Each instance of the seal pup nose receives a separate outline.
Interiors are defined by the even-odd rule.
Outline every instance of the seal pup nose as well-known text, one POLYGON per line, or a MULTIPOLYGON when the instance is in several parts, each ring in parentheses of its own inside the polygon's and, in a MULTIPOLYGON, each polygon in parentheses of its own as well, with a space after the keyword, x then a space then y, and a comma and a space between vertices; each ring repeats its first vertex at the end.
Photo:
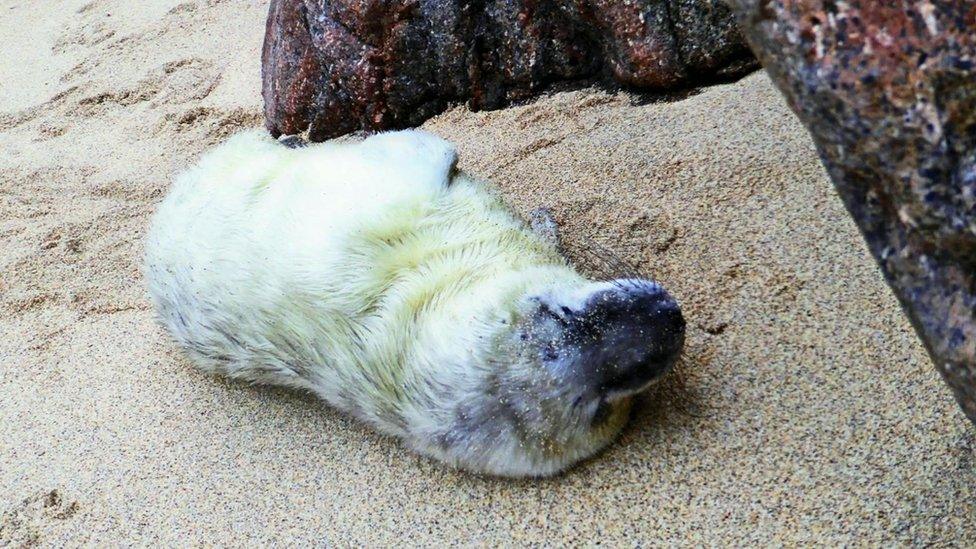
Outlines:
POLYGON ((683 347, 685 334, 685 321, 679 305, 667 295, 667 299, 656 305, 655 322, 658 326, 659 341, 662 354, 679 354, 683 347))
POLYGON ((685 336, 685 322, 680 307, 674 298, 658 284, 648 280, 627 280, 613 281, 610 286, 593 293, 580 313, 580 324, 590 337, 581 339, 589 343, 586 347, 587 362, 592 366, 589 370, 590 381, 600 393, 610 398, 626 396, 640 392, 669 371, 675 364, 683 348, 685 336))

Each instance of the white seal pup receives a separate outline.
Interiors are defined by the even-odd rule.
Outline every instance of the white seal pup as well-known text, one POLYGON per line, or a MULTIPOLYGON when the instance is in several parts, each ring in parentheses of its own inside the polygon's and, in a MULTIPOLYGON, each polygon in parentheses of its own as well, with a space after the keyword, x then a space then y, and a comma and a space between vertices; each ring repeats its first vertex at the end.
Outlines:
POLYGON ((593 283, 568 266, 553 244, 530 230, 481 182, 454 170, 456 151, 450 143, 423 131, 405 131, 375 135, 360 142, 319 144, 292 149, 259 132, 236 135, 179 177, 158 209, 147 238, 144 273, 162 324, 203 370, 253 382, 306 389, 385 433, 399 437, 416 451, 470 471, 509 476, 541 476, 555 473, 605 447, 627 422, 631 398, 671 369, 684 342, 684 321, 676 301, 656 283, 635 278, 593 283))

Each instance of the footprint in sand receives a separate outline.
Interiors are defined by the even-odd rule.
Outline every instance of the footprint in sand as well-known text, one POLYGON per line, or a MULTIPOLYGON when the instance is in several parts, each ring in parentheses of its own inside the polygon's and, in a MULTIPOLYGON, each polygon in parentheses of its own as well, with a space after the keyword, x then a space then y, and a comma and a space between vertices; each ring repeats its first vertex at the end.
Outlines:
POLYGON ((0 517, 0 546, 7 547, 27 547, 35 545, 42 541, 41 537, 45 527, 53 523, 69 519, 76 514, 79 509, 78 501, 68 501, 64 499, 59 491, 55 489, 26 498, 19 504, 10 509, 0 517))
POLYGON ((82 228, 81 224, 66 224, 52 230, 42 239, 41 246, 41 250, 52 250, 60 248, 67 254, 71 254, 76 255, 81 253, 83 241, 81 236, 82 228))
POLYGON ((197 10, 197 5, 192 2, 186 2, 179 4, 172 8, 167 12, 167 15, 178 15, 193 12, 197 10))
MULTIPOLYGON (((83 88, 75 87, 42 105, 49 112, 59 112, 65 118, 91 118, 106 114, 109 110, 122 107, 128 107, 148 101, 151 107, 156 108, 167 105, 177 105, 204 99, 214 90, 221 78, 221 73, 212 62, 198 58, 187 58, 163 64, 150 71, 148 75, 130 88, 111 91, 86 92, 83 88), (72 102, 67 99, 82 96, 76 101, 72 102)), ((34 107, 29 114, 10 116, 9 122, 0 121, 0 128, 22 123, 37 114, 42 109, 34 107)))
MULTIPOLYGON (((0 301, 0 309, 8 313, 15 314, 22 313, 39 309, 50 303, 56 302, 57 297, 54 293, 37 290, 21 291, 13 290, 5 290, 3 298, 0 301)), ((2 536, 0 536, 0 541, 2 541, 2 536)), ((4 547, 1 543, 0 547, 4 547)))
POLYGON ((240 108, 228 110, 205 107, 194 107, 182 112, 166 115, 158 131, 167 131, 165 127, 175 127, 176 131, 180 133, 193 135, 196 140, 208 145, 220 142, 240 131, 261 126, 263 119, 262 113, 258 110, 249 110, 240 108))
POLYGON ((89 12, 96 7, 97 2, 89 2, 81 7, 75 12, 78 14, 83 14, 89 12))
POLYGON ((52 51, 56 54, 60 54, 64 53, 73 47, 82 46, 92 46, 100 44, 115 36, 115 31, 109 28, 102 21, 91 21, 78 28, 68 30, 62 34, 52 47, 52 51))
POLYGON ((42 141, 59 137, 68 131, 69 127, 61 124, 54 124, 45 122, 41 124, 38 130, 39 136, 34 141, 42 141))
POLYGON ((214 90, 221 78, 221 72, 209 61, 198 58, 188 58, 164 64, 154 71, 144 82, 155 87, 159 90, 153 100, 153 106, 158 106, 164 104, 180 104, 204 99, 214 90))
POLYGON ((56 94, 49 99, 36 105, 17 111, 5 113, 0 113, 0 131, 5 131, 36 120, 46 114, 55 114, 58 121, 64 119, 66 113, 71 115, 72 109, 67 107, 69 100, 81 95, 82 89, 77 86, 73 86, 56 94))

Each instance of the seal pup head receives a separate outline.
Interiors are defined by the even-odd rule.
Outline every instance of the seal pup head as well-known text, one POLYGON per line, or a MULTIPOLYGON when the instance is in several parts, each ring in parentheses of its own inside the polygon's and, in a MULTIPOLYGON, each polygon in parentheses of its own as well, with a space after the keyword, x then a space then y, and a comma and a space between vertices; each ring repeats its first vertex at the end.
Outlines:
POLYGON ((517 319, 495 339, 496 356, 505 358, 489 364, 488 373, 461 404, 452 427, 441 440, 442 456, 468 468, 509 476, 542 476, 556 473, 602 449, 615 438, 628 419, 632 397, 650 387, 673 369, 684 345, 685 323, 677 301, 656 282, 639 279, 620 279, 607 282, 589 282, 564 286, 558 285, 525 294, 518 305, 517 319))

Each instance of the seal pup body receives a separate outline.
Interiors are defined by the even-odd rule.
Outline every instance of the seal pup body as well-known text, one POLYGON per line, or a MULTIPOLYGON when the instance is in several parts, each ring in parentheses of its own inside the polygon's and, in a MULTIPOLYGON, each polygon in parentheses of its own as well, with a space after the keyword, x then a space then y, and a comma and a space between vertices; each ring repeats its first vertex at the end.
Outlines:
POLYGON ((178 179, 155 215, 146 244, 145 275, 161 322, 202 370, 240 379, 309 390, 381 431, 401 438, 414 450, 468 470, 508 476, 549 475, 591 455, 611 441, 627 419, 631 396, 671 367, 683 341, 683 322, 676 304, 658 285, 647 281, 590 282, 569 266, 551 243, 527 229, 481 181, 453 172, 457 154, 450 144, 426 132, 408 131, 375 135, 359 143, 326 143, 293 150, 260 133, 240 134, 207 155, 178 179))

